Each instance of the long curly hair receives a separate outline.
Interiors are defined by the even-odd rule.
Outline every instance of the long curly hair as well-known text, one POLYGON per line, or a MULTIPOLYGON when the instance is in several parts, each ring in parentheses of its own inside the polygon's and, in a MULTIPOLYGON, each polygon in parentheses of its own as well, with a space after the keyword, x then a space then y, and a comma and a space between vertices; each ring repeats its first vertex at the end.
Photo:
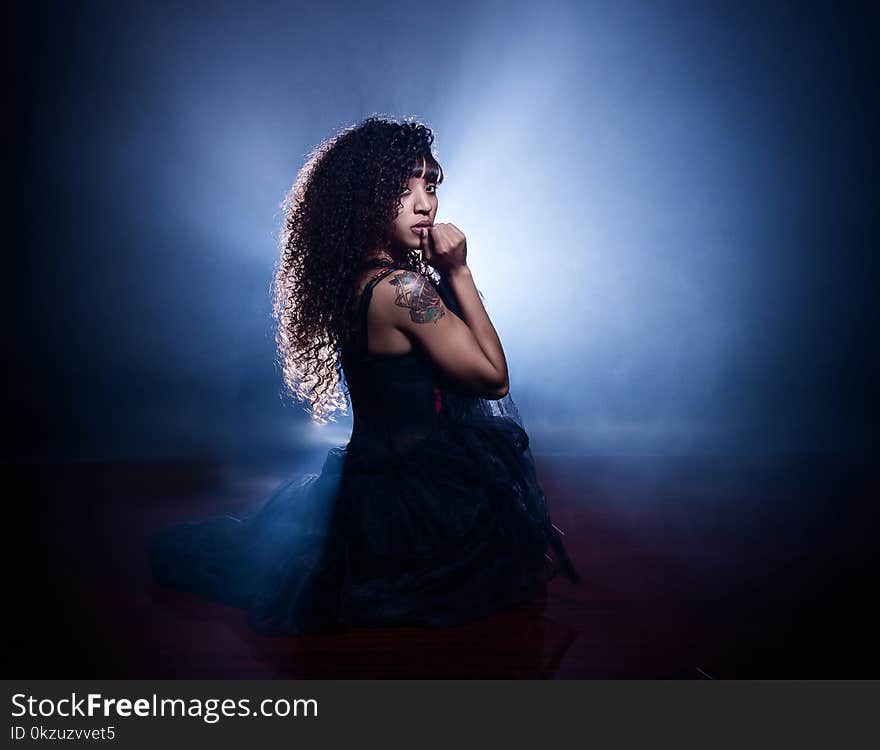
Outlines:
MULTIPOLYGON (((381 116, 372 116, 356 125, 349 126, 314 147, 281 205, 284 220, 279 234, 280 253, 272 285, 272 316, 276 323, 277 362, 283 375, 284 392, 305 403, 312 420, 320 424, 335 420, 336 413, 346 413, 348 396, 341 365, 341 347, 351 334, 353 322, 350 312, 355 281, 362 270, 366 256, 379 249, 390 249, 393 222, 402 207, 400 198, 411 177, 421 177, 438 184, 444 179, 442 169, 432 153, 433 131, 410 117, 401 121, 381 116)), ((410 249, 399 262, 417 273, 433 274, 417 250, 410 249)))

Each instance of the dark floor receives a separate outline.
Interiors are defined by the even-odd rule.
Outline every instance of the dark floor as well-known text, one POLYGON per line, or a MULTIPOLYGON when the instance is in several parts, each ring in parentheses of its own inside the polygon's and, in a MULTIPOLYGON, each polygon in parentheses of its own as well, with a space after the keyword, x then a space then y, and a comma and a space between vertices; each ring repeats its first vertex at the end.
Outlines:
POLYGON ((739 457, 538 457, 538 472, 554 518, 585 581, 577 585, 555 578, 545 599, 465 626, 442 630, 386 629, 300 637, 262 636, 248 629, 244 612, 158 588, 149 581, 141 546, 148 531, 172 521, 229 512, 243 514, 297 467, 246 470, 195 464, 9 466, 16 492, 8 496, 12 591, 5 612, 11 627, 9 678, 696 678, 877 678, 879 662, 876 641, 874 539, 877 526, 877 470, 865 463, 837 458, 748 459, 739 457))

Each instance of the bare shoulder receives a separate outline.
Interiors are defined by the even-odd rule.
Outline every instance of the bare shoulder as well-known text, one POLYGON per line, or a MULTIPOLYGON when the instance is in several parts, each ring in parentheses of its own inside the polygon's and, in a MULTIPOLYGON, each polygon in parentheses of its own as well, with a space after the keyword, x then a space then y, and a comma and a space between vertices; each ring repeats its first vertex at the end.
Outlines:
MULTIPOLYGON (((364 292, 370 281, 376 277, 377 273, 376 269, 366 269, 356 276, 353 285, 353 292, 351 296, 351 300, 352 310, 356 309, 364 292)), ((374 287, 374 291, 373 296, 376 297, 376 292, 381 283, 385 279, 381 279, 374 287)), ((372 304, 371 307, 377 307, 372 304)))
POLYGON ((375 291, 381 298, 381 305, 389 315, 398 316, 404 309, 408 314, 410 322, 417 324, 437 323, 446 315, 447 311, 434 283, 429 277, 409 270, 401 269, 389 274, 378 283, 375 291))

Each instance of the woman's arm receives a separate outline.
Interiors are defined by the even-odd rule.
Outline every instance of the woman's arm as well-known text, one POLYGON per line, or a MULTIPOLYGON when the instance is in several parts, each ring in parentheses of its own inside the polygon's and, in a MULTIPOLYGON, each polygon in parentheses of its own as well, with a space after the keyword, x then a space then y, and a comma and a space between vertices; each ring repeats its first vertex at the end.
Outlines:
POLYGON ((448 310, 437 288, 431 279, 411 271, 402 271, 380 281, 373 292, 378 304, 375 313, 383 323, 401 331, 421 347, 447 377, 465 387, 487 398, 500 400, 509 392, 508 369, 501 342, 486 312, 466 263, 466 238, 458 228, 451 224, 438 224, 423 232, 420 246, 425 260, 440 272, 456 300, 461 316, 448 310))
POLYGON ((501 396, 506 395, 509 387, 509 379, 507 363, 501 342, 480 298, 469 267, 461 264, 444 274, 458 302, 464 321, 470 329, 482 351, 494 368, 502 385, 499 389, 501 396))
POLYGON ((506 361, 499 341, 484 309, 469 274, 456 280, 454 288, 464 319, 447 308, 433 281, 427 277, 412 271, 402 270, 386 276, 375 287, 369 313, 378 328, 390 326, 404 333, 413 343, 421 348, 434 363, 448 378, 462 387, 489 399, 499 399, 506 395, 508 390, 506 361), (475 332, 465 320, 473 320, 476 326, 475 332), (487 341, 488 355, 478 335, 487 341))

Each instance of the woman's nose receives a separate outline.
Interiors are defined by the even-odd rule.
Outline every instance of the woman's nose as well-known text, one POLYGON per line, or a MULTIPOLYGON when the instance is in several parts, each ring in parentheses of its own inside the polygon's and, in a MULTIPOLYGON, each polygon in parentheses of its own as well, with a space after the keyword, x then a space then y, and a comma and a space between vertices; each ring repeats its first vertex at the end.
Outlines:
POLYGON ((418 212, 430 212, 431 205, 429 199, 427 195, 422 193, 417 196, 415 201, 414 210, 418 212))

